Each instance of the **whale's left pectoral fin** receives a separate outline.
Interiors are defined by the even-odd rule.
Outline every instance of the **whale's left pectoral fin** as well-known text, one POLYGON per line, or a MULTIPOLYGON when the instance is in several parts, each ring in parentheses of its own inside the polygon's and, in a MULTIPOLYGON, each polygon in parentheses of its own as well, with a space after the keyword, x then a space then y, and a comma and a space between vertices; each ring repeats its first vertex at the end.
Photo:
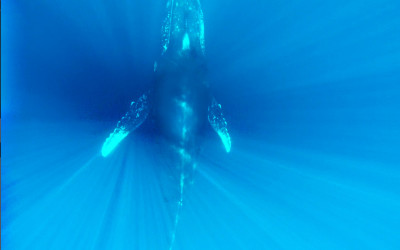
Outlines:
POLYGON ((148 115, 150 110, 149 105, 148 94, 143 94, 136 102, 132 102, 128 111, 121 119, 117 124, 116 128, 114 130, 105 141, 102 147, 101 151, 102 157, 107 157, 124 138, 131 132, 141 125, 146 119, 148 115))
POLYGON ((226 152, 230 153, 231 147, 231 140, 227 127, 227 123, 223 115, 221 105, 217 103, 214 97, 211 103, 208 108, 208 119, 210 124, 216 133, 217 133, 221 140, 225 148, 226 152))

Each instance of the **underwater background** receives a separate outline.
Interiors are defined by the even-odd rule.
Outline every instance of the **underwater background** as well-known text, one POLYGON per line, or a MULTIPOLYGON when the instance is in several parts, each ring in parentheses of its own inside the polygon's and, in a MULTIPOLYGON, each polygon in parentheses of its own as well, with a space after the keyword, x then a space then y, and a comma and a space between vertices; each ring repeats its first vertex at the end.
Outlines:
POLYGON ((148 124, 136 129, 107 159, 100 156, 101 146, 132 101, 138 98, 154 81, 153 64, 160 54, 161 26, 166 2, 162 0, 85 1, 79 0, 3 0, 1 8, 1 90, 2 136, 1 161, 1 249, 400 249, 400 2, 395 0, 307 1, 203 0, 208 78, 213 94, 222 105, 232 140, 232 151, 227 155, 216 133, 207 130, 192 183, 185 191, 179 222, 174 230, 176 210, 175 192, 179 186, 179 179, 157 143, 148 124))

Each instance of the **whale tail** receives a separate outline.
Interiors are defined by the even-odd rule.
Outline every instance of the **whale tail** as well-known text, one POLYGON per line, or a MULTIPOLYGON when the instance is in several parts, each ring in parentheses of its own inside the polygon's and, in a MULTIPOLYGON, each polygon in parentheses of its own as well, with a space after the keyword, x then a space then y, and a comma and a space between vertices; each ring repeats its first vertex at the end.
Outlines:
POLYGON ((115 148, 129 133, 133 131, 143 123, 146 119, 150 111, 148 93, 144 93, 136 102, 132 102, 128 111, 121 119, 117 124, 116 128, 114 130, 105 141, 102 147, 101 151, 102 157, 107 157, 115 148))
POLYGON ((208 120, 211 126, 216 133, 217 133, 221 140, 227 153, 229 153, 231 149, 231 140, 227 127, 227 123, 223 115, 221 105, 213 98, 211 103, 208 108, 208 120))

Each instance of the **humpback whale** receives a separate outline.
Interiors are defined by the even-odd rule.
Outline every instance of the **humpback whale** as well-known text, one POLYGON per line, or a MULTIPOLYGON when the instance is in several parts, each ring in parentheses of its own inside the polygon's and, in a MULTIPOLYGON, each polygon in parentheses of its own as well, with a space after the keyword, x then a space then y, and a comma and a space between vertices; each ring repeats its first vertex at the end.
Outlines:
POLYGON ((122 140, 142 124, 150 116, 159 132, 178 153, 182 160, 192 157, 197 150, 200 132, 206 127, 207 122, 220 138, 225 149, 229 153, 231 149, 231 140, 227 127, 227 123, 223 115, 221 106, 211 94, 206 80, 206 65, 203 14, 199 0, 167 0, 166 15, 162 26, 161 55, 158 60, 154 63, 155 83, 147 92, 143 94, 135 101, 131 102, 129 109, 103 144, 101 151, 102 157, 107 157, 117 146, 122 140))
POLYGON ((227 127, 227 123, 223 115, 221 106, 211 94, 206 80, 206 67, 203 14, 199 0, 168 0, 166 8, 167 13, 162 26, 161 57, 154 63, 155 83, 148 91, 140 96, 137 101, 131 102, 130 108, 117 124, 114 130, 104 142, 101 152, 103 157, 107 157, 121 141, 150 117, 153 121, 159 133, 167 142, 177 159, 177 166, 180 171, 180 184, 178 205, 169 249, 171 250, 173 246, 180 213, 183 205, 183 192, 188 170, 194 171, 196 166, 194 159, 198 149, 200 133, 208 123, 220 138, 225 149, 229 153, 231 149, 231 139, 227 127))

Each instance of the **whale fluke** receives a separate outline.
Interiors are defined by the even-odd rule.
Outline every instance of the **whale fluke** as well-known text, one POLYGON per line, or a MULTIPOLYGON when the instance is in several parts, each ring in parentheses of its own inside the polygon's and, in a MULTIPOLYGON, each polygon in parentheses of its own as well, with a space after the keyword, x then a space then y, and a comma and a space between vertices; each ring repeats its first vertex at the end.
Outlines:
POLYGON ((116 128, 114 130, 105 141, 102 147, 101 153, 103 157, 107 157, 120 142, 131 132, 141 125, 146 119, 148 115, 150 110, 149 105, 148 94, 143 94, 136 102, 132 102, 128 111, 121 119, 117 124, 116 128))
POLYGON ((212 102, 211 103, 208 108, 208 119, 211 126, 216 133, 217 133, 221 140, 224 146, 227 153, 229 153, 231 149, 231 141, 229 133, 227 127, 227 123, 223 115, 221 105, 217 103, 217 101, 213 98, 212 102))

